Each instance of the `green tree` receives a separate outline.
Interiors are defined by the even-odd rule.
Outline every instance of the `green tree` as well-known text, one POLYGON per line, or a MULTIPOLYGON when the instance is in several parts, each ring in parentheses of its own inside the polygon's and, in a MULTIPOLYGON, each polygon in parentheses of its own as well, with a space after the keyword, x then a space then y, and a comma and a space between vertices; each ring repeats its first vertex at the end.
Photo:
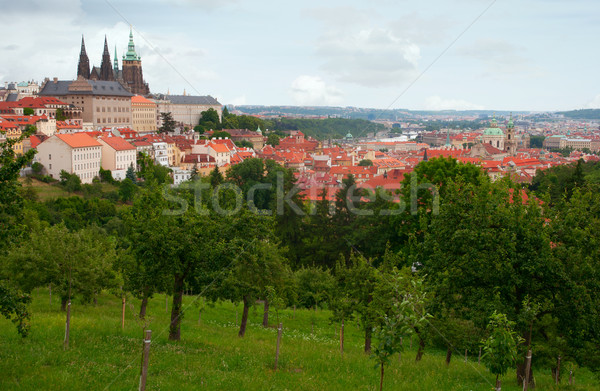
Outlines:
POLYGON ((376 292, 377 291, 386 297, 383 307, 378 308, 379 316, 378 325, 375 329, 375 335, 376 345, 373 351, 372 358, 376 360, 380 367, 380 391, 383 390, 384 368, 394 354, 401 352, 403 348, 402 339, 409 336, 426 322, 430 315, 425 312, 425 292, 422 278, 412 276, 409 268, 399 271, 394 267, 389 273, 383 272, 378 273, 376 292))
POLYGON ((267 300, 268 287, 274 289, 278 296, 283 291, 284 283, 289 272, 281 251, 275 243, 260 239, 246 243, 242 248, 242 253, 234 259, 229 272, 223 282, 224 288, 230 292, 227 296, 231 295, 233 301, 243 301, 243 312, 238 337, 243 337, 246 331, 249 309, 259 297, 267 300))
POLYGON ((215 131, 210 137, 211 139, 218 138, 231 138, 231 136, 228 132, 224 131, 215 131))
POLYGON ((219 169, 219 167, 215 166, 213 170, 210 172, 209 176, 209 180, 210 186, 214 188, 224 182, 224 178, 219 169))
POLYGON ((269 145, 274 146, 272 147, 279 145, 280 141, 280 136, 274 133, 270 133, 267 137, 267 139, 266 144, 269 145))
POLYGON ((160 113, 162 124, 162 126, 158 129, 159 133, 169 133, 174 132, 177 125, 177 124, 173 118, 172 113, 168 112, 162 112, 160 113))
POLYGON ((132 183, 136 184, 137 182, 137 176, 134 168, 133 165, 130 165, 127 169, 126 174, 126 178, 130 179, 132 183))
POLYGON ((31 116, 34 115, 34 110, 32 108, 28 107, 27 107, 23 109, 23 115, 27 116, 31 116))
POLYGON ((115 181, 113 177, 112 176, 112 172, 109 170, 104 170, 101 166, 99 172, 100 179, 101 181, 106 183, 113 184, 115 181))
POLYGON ((207 110, 202 112, 199 121, 198 125, 202 127, 204 131, 214 130, 218 130, 222 129, 221 124, 220 118, 218 113, 214 108, 210 108, 207 110))
POLYGON ((501 376, 504 376, 508 370, 515 364, 517 356, 517 345, 520 339, 512 329, 515 323, 508 320, 505 314, 494 312, 490 317, 490 320, 487 329, 488 337, 482 343, 483 351, 482 360, 491 373, 496 375, 496 391, 501 391, 501 376))
POLYGON ((10 250, 5 260, 6 267, 5 272, 18 286, 26 292, 30 292, 33 288, 52 284, 53 288, 61 297, 61 309, 65 310, 67 302, 75 295, 80 296, 83 301, 89 301, 96 292, 114 285, 116 276, 112 266, 116 257, 114 241, 99 229, 88 228, 70 233, 63 223, 52 227, 39 227, 34 229, 31 239, 10 250))
POLYGON ((242 140, 240 141, 236 141, 235 144, 237 147, 242 148, 252 148, 254 147, 252 143, 246 140, 242 140))
POLYGON ((56 121, 65 121, 67 118, 65 114, 64 115, 64 110, 61 108, 57 108, 56 111, 56 121))
POLYGON ((120 183, 119 188, 119 195, 122 201, 125 202, 131 202, 133 199, 136 192, 138 188, 129 178, 126 178, 120 183))
POLYGON ((6 138, 4 142, 0 142, 0 251, 21 238, 25 231, 22 225, 23 200, 20 194, 21 186, 18 181, 20 170, 28 165, 32 160, 36 152, 33 148, 19 157, 14 151, 14 145, 21 142, 35 132, 35 128, 28 126, 19 138, 6 138))
POLYGON ((362 159, 358 164, 358 166, 367 166, 365 167, 373 166, 373 164, 372 160, 368 159, 362 159))
POLYGON ((29 319, 30 321, 30 314, 27 306, 31 301, 31 297, 13 288, 9 288, 7 284, 0 280, 0 312, 5 318, 10 320, 16 325, 18 333, 24 338, 28 335, 30 328, 29 319))
POLYGON ((77 191, 81 191, 82 187, 81 180, 75 173, 71 174, 64 170, 61 170, 60 175, 60 183, 70 194, 77 191))

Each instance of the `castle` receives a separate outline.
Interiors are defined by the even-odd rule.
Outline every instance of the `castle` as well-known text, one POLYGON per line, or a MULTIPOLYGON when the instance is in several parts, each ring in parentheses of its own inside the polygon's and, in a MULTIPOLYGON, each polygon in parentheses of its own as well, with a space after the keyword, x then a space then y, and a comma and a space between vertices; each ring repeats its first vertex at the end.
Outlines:
POLYGON ((130 31, 128 49, 122 60, 122 69, 119 69, 119 65, 115 46, 115 52, 114 63, 111 64, 111 60, 106 37, 105 38, 103 55, 100 68, 95 66, 90 69, 89 59, 87 55, 83 35, 82 39, 80 55, 77 72, 77 78, 81 77, 86 80, 105 81, 115 81, 119 82, 128 90, 133 94, 144 95, 148 95, 150 91, 148 85, 144 80, 142 71, 141 58, 136 52, 131 28, 130 31))

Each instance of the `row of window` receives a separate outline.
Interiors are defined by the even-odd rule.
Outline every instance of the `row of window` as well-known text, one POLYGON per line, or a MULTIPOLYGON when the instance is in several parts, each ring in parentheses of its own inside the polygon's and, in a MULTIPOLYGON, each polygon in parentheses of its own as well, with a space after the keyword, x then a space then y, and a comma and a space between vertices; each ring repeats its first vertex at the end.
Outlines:
MULTIPOLYGON (((125 107, 117 106, 119 107, 114 107, 112 111, 115 112, 128 112, 130 111, 129 107, 125 107)), ((105 107, 101 107, 97 106, 96 108, 96 112, 111 112, 111 106, 105 107)))
POLYGON ((77 164, 76 163, 75 168, 76 171, 81 170, 93 168, 99 168, 100 166, 99 162, 90 162, 88 163, 81 164, 77 164))
POLYGON ((115 118, 117 117, 113 118, 107 117, 109 118, 98 118, 97 121, 99 123, 124 123, 128 123, 131 121, 127 118, 125 117, 115 118))
POLYGON ((100 152, 94 152, 90 153, 79 153, 74 155, 74 160, 78 160, 96 158, 100 158, 100 152))

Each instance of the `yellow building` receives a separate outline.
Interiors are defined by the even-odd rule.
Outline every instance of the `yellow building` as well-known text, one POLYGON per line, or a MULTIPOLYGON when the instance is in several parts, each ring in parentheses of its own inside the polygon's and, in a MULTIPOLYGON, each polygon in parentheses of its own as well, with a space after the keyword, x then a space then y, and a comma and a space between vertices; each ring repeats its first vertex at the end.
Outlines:
POLYGON ((157 130, 157 105, 152 101, 140 95, 136 95, 131 98, 132 122, 132 127, 135 131, 144 133, 145 132, 152 132, 157 130))

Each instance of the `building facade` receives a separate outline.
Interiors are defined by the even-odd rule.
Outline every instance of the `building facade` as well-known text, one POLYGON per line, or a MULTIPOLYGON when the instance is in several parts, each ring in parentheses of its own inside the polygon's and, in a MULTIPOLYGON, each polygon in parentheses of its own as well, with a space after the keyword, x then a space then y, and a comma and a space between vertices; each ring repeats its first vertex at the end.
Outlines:
POLYGON ((41 96, 50 96, 55 97, 66 103, 81 108, 81 113, 83 125, 89 127, 129 127, 132 125, 131 108, 131 98, 133 95, 118 82, 114 81, 106 81, 84 80, 81 76, 75 81, 60 81, 55 78, 54 80, 45 82, 39 94, 41 96))
POLYGON ((132 128, 137 132, 145 133, 146 132, 153 132, 157 130, 157 105, 152 101, 140 95, 136 95, 131 98, 132 124, 132 128))
POLYGON ((210 96, 171 95, 161 95, 156 95, 154 100, 157 105, 158 114, 157 121, 159 127, 163 125, 159 114, 163 112, 168 112, 172 114, 173 120, 182 125, 192 128, 199 123, 202 112, 212 108, 218 112, 220 118, 222 118, 222 105, 214 98, 210 96))
POLYGON ((46 173, 52 177, 58 179, 62 170, 72 174, 76 174, 81 179, 82 183, 92 183, 93 178, 98 176, 101 165, 102 145, 96 140, 90 136, 84 133, 77 133, 73 134, 58 134, 50 137, 38 145, 35 160, 43 165, 46 173))

